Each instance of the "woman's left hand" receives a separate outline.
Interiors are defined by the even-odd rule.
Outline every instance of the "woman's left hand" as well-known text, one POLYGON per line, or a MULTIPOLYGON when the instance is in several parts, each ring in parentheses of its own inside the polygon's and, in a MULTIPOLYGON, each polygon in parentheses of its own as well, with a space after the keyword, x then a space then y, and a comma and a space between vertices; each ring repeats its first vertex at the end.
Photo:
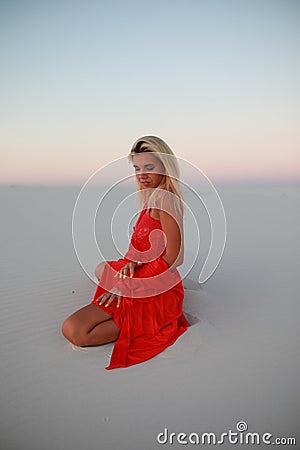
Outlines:
POLYGON ((132 278, 134 274, 136 267, 140 267, 142 264, 143 263, 139 262, 130 261, 124 265, 122 269, 118 270, 120 271, 116 273, 115 277, 123 278, 124 279, 127 277, 132 278))
POLYGON ((123 293, 119 290, 115 288, 112 288, 111 291, 103 293, 97 300, 99 304, 100 305, 101 305, 106 302, 105 307, 107 307, 111 304, 114 299, 117 299, 118 303, 117 302, 117 307, 119 307, 121 302, 122 294, 123 293))

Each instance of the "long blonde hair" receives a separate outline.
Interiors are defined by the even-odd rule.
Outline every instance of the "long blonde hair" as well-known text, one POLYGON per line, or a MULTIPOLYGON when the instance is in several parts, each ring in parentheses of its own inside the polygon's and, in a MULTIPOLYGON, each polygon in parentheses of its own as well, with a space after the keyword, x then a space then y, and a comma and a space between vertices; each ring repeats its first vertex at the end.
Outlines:
POLYGON ((167 143, 157 136, 144 136, 137 139, 134 143, 129 154, 129 161, 133 163, 133 156, 140 153, 147 152, 151 152, 162 164, 164 168, 164 175, 160 183, 151 195, 148 194, 147 190, 143 190, 137 181, 137 188, 140 199, 143 204, 147 202, 148 207, 155 207, 163 209, 162 206, 163 199, 161 193, 164 191, 174 194, 167 197, 172 198, 172 203, 176 210, 182 214, 183 214, 183 197, 179 183, 179 177, 180 175, 178 163, 175 155, 167 143))

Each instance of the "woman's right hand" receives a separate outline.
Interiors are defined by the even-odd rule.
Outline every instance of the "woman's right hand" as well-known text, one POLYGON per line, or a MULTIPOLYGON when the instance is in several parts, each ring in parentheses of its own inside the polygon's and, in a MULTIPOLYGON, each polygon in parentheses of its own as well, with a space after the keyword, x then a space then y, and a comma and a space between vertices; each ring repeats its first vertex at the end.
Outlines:
POLYGON ((115 276, 115 277, 124 278, 128 277, 132 278, 134 274, 135 269, 140 266, 142 265, 142 263, 131 261, 127 263, 123 266, 123 267, 115 276))

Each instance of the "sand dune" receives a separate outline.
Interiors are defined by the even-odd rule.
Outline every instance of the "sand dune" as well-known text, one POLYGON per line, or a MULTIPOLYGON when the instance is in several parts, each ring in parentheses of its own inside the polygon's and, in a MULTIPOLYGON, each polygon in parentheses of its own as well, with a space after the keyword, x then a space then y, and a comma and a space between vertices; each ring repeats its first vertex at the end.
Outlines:
MULTIPOLYGON (((65 317, 91 300, 96 286, 81 268, 73 248, 71 228, 72 211, 80 188, 2 186, 0 190, 1 212, 1 315, 1 415, 0 448, 6 450, 32 449, 85 450, 95 449, 150 450, 161 447, 156 436, 167 428, 168 433, 196 433, 213 432, 218 435, 229 430, 236 431, 237 422, 246 421, 249 432, 271 433, 273 438, 295 436, 299 445, 299 331, 300 327, 299 286, 299 237, 300 221, 298 188, 227 188, 219 191, 226 213, 228 227, 225 251, 217 270, 207 282, 200 286, 196 282, 209 243, 204 242, 204 249, 185 282, 184 311, 192 326, 176 343, 154 358, 144 363, 124 369, 106 370, 113 344, 87 349, 75 348, 62 337, 60 327, 65 317)), ((176 439, 170 448, 183 448, 176 439)), ((225 442, 222 449, 232 448, 232 444, 225 442)))

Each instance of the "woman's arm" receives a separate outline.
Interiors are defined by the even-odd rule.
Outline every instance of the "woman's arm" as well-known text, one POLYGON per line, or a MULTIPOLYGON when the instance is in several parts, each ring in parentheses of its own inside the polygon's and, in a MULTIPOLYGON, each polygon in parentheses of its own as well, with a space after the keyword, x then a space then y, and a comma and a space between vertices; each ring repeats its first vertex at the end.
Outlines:
POLYGON ((183 248, 183 228, 182 219, 178 220, 178 223, 171 215, 166 212, 162 210, 158 210, 159 215, 159 219, 161 223, 162 229, 166 237, 166 253, 162 257, 166 262, 170 268, 175 268, 183 263, 183 257, 184 253, 183 248))

